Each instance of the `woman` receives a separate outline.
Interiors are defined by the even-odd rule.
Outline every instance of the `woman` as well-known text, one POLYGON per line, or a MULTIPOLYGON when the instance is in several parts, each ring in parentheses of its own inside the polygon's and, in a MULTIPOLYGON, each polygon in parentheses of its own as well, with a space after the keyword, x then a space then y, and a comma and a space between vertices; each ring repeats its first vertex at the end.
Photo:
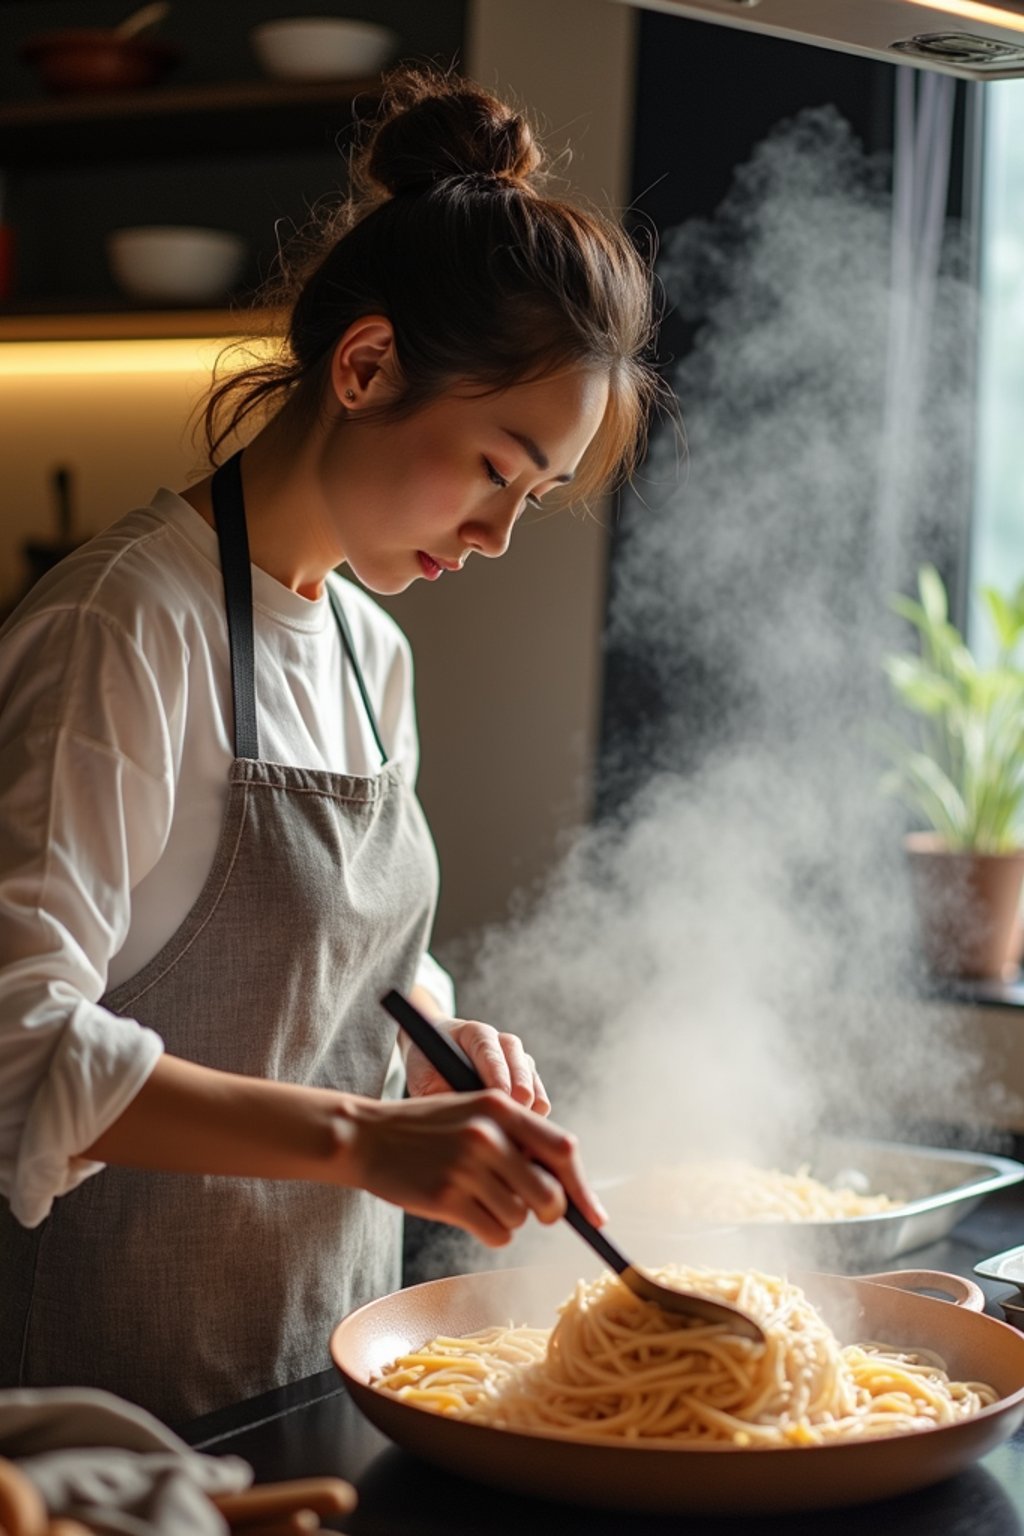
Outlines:
POLYGON ((586 495, 632 460, 654 379, 642 358, 650 333, 648 275, 621 231, 536 191, 541 158, 523 119, 472 86, 407 73, 392 80, 377 125, 353 166, 355 198, 299 284, 283 356, 215 388, 205 418, 211 455, 257 411, 266 419, 244 450, 180 496, 165 490, 72 556, 40 584, 7 624, 0 647, 0 908, 3 924, 0 1026, 0 1384, 105 1386, 177 1422, 325 1366, 328 1328, 350 1308, 398 1285, 400 1209, 452 1223, 497 1246, 531 1213, 550 1223, 564 1210, 563 1184, 594 1221, 603 1219, 570 1138, 548 1122, 545 1090, 520 1042, 476 1021, 447 1022, 491 1088, 480 1095, 452 1096, 415 1050, 405 1051, 409 1098, 398 1099, 389 1070, 396 1038, 378 998, 397 985, 437 1018, 452 1014, 449 981, 426 953, 438 883, 431 841, 411 788, 416 754, 408 647, 393 624, 362 590, 330 574, 342 563, 373 593, 394 593, 462 566, 470 554, 502 555, 521 510, 567 485, 586 495))

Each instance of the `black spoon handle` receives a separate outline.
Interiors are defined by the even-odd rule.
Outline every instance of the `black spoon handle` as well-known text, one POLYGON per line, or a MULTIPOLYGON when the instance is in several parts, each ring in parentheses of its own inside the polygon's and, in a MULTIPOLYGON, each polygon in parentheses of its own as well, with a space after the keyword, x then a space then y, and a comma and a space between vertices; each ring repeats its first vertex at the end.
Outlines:
MULTIPOLYGON (((469 1058, 457 1043, 425 1017, 409 1000, 396 990, 391 990, 380 1000, 383 1006, 454 1091, 461 1092, 479 1091, 487 1086, 481 1078, 469 1058)), ((630 1261, 599 1229, 594 1226, 567 1193, 565 1219, 615 1273, 620 1274, 630 1266, 630 1261)))

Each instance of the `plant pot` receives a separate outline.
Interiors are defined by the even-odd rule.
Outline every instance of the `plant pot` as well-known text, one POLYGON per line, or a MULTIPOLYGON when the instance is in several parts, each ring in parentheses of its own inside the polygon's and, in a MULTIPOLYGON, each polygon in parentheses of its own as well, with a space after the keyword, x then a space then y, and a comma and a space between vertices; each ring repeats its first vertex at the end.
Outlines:
POLYGON ((1018 914, 1024 871, 1024 848, 1003 855, 950 851, 936 833, 916 833, 906 836, 904 843, 910 867, 923 953, 935 975, 979 979, 1010 979, 1019 970, 1021 933, 1018 914))

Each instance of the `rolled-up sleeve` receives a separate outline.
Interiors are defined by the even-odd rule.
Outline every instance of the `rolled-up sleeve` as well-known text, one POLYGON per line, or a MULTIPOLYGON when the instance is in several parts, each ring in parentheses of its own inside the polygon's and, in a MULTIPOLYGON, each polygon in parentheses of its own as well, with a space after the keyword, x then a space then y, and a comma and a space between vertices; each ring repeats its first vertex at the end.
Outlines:
POLYGON ((165 706, 136 640, 86 608, 39 612, 8 624, 0 651, 0 1187, 18 1221, 33 1227, 45 1218, 54 1200, 103 1166, 79 1155, 117 1118, 147 1078, 164 1048, 157 1034, 100 1006, 110 960, 124 942, 130 917, 132 888, 153 865, 166 842, 173 806, 173 773, 165 706))

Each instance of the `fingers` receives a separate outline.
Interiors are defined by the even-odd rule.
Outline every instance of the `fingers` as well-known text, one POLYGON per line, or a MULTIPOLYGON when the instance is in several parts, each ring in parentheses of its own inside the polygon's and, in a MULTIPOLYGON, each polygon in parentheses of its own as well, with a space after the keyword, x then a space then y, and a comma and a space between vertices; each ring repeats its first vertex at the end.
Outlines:
MULTIPOLYGON (((475 1207, 474 1215, 482 1213, 486 1223, 493 1227, 503 1243, 507 1243, 514 1231, 523 1225, 529 1213, 528 1203, 505 1180, 500 1174, 489 1169, 478 1169, 474 1181, 473 1197, 467 1203, 470 1208, 475 1207)), ((486 1241, 494 1242, 495 1238, 484 1237, 486 1241)))
MULTIPOLYGON (((526 1159, 535 1159, 551 1171, 559 1187, 559 1197, 567 1193, 592 1223, 602 1225, 607 1219, 607 1213, 587 1183, 576 1137, 533 1113, 526 1113, 496 1092, 479 1096, 487 1102, 491 1114, 526 1159)), ((564 1212, 564 1198, 557 1199, 557 1206, 536 1203, 518 1184, 514 1185, 543 1222, 557 1220, 564 1212)), ((527 1161, 526 1166, 530 1174, 543 1176, 543 1171, 527 1161)), ((531 1194, 536 1187, 530 1184, 531 1194)))
POLYGON ((530 1107, 535 1114, 545 1117, 550 1114, 552 1105, 543 1083, 535 1068, 533 1074, 533 1101, 530 1107))
POLYGON ((527 1053, 519 1037, 511 1033, 495 1031, 492 1026, 476 1021, 456 1021, 451 1027, 451 1035, 469 1056, 486 1086, 496 1088, 506 1093, 517 1103, 541 1115, 550 1113, 550 1101, 536 1068, 533 1057, 527 1053))
POLYGON ((451 1036, 470 1058, 486 1087, 497 1089, 511 1095, 513 1079, 502 1041, 516 1037, 499 1035, 491 1026, 475 1021, 456 1021, 450 1028, 451 1036))
POLYGON ((478 1240, 493 1248, 506 1247, 511 1240, 512 1231, 502 1225, 483 1204, 468 1197, 463 1201, 454 1203, 450 1210, 446 1211, 443 1218, 447 1223, 461 1228, 478 1240))
POLYGON ((526 1051, 518 1036, 508 1033, 500 1033, 497 1038, 504 1057, 510 1080, 509 1094, 515 1102, 527 1108, 533 1108, 536 1095, 535 1086, 538 1081, 534 1060, 526 1051))
MULTIPOLYGON (((475 1197, 500 1221, 510 1227, 520 1226, 530 1210, 546 1224, 558 1220, 565 1212, 565 1194, 558 1179, 530 1160, 489 1110, 497 1104, 502 1114, 512 1106, 499 1091, 492 1090, 478 1097, 479 1111, 467 1127, 467 1157, 463 1171, 475 1197)), ((515 1110, 516 1121, 527 1118, 523 1110, 515 1110)))

